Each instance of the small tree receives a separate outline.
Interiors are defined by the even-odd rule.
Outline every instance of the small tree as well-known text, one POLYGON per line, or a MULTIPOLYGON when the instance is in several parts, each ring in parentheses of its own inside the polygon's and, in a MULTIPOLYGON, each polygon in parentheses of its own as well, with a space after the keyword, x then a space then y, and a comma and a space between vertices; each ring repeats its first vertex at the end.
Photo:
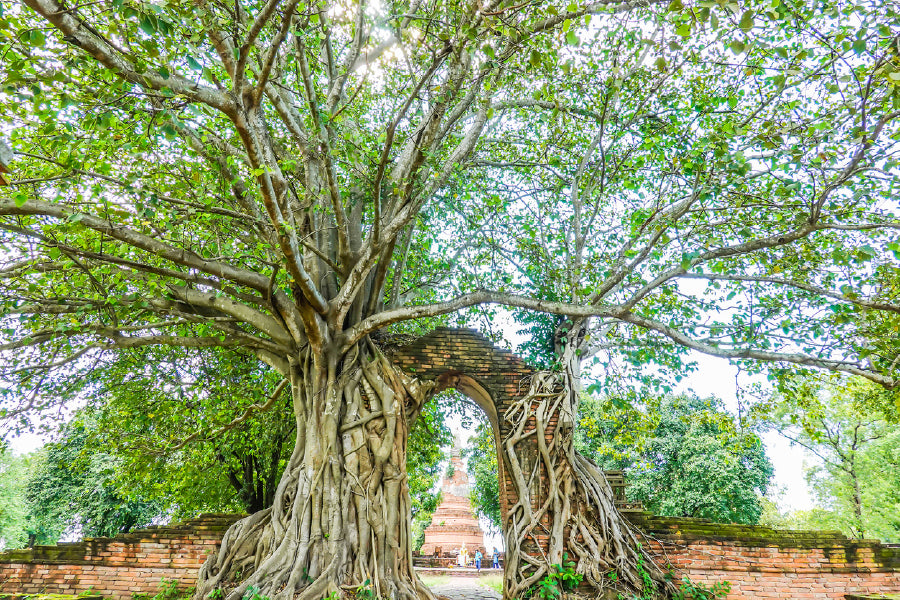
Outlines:
POLYGON ((807 479, 820 505, 819 509, 805 514, 804 526, 841 530, 854 538, 878 537, 891 542, 900 540, 900 432, 897 427, 897 417, 900 406, 900 396, 861 380, 852 378, 807 376, 791 378, 784 383, 767 419, 775 429, 793 443, 805 448, 814 458, 815 462, 807 468, 807 479))

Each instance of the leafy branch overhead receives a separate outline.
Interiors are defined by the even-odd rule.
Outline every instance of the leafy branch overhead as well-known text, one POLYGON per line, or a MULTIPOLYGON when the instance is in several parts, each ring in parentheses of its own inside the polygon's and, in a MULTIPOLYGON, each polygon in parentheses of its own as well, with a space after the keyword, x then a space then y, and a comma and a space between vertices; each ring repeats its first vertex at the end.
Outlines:
POLYGON ((17 180, 0 195, 4 251, 3 281, 4 349, 17 351, 7 374, 34 375, 109 348, 147 345, 240 346, 283 368, 282 354, 301 345, 349 344, 382 327, 487 303, 594 319, 586 351, 631 347, 639 336, 728 358, 782 361, 849 371, 893 386, 897 354, 870 339, 885 319, 896 323, 898 224, 892 190, 896 180, 898 96, 900 86, 895 7, 838 1, 823 15, 799 2, 666 4, 640 8, 613 2, 558 5, 398 5, 376 9, 279 2, 240 7, 238 16, 214 3, 120 1, 69 8, 52 0, 31 0, 3 11, 4 111, 11 121, 17 180))

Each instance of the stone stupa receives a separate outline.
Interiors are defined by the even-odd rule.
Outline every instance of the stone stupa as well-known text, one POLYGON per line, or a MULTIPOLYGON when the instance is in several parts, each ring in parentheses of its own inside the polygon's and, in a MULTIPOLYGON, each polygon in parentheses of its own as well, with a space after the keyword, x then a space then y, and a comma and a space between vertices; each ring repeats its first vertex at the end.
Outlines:
POLYGON ((474 556, 475 551, 479 550, 486 556, 483 538, 484 534, 473 511, 469 497, 470 489, 466 472, 460 456, 460 442, 456 439, 451 454, 450 466, 441 486, 442 500, 433 515, 431 524, 426 528, 424 541, 421 551, 421 556, 434 556, 437 549, 442 556, 456 556, 464 543, 470 556, 474 556))

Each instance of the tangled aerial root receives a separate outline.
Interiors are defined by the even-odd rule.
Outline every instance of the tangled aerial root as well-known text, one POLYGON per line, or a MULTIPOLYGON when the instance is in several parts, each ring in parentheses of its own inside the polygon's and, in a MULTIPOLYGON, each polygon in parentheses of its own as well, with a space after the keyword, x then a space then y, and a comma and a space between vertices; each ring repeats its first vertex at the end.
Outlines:
POLYGON ((199 574, 194 600, 205 600, 211 596, 228 600, 241 600, 249 593, 275 600, 320 600, 334 593, 355 592, 359 587, 368 588, 376 597, 398 600, 434 600, 433 594, 420 581, 413 570, 410 525, 411 506, 406 479, 406 445, 410 427, 432 389, 429 385, 410 380, 392 366, 374 346, 365 345, 338 359, 314 360, 308 350, 292 363, 291 383, 298 434, 294 450, 277 489, 273 506, 238 521, 227 531, 217 552, 209 557, 199 574))
POLYGON ((552 564, 561 564, 564 551, 575 564, 575 572, 583 576, 583 581, 602 597, 615 597, 620 593, 641 595, 650 592, 654 597, 667 598, 675 589, 639 543, 638 534, 616 509, 612 490, 602 472, 593 462, 574 451, 572 437, 576 413, 576 388, 568 384, 566 374, 546 371, 533 374, 528 393, 507 409, 504 417, 511 426, 511 431, 502 442, 502 452, 518 498, 506 515, 505 536, 507 559, 505 570, 505 598, 519 598, 551 572, 552 564))

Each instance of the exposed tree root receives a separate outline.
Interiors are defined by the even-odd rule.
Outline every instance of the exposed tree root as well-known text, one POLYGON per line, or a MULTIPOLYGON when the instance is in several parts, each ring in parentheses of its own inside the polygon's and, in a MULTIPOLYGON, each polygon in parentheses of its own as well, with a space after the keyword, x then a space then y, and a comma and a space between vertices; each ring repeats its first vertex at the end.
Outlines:
POLYGON ((218 552, 210 557, 200 572, 195 599, 202 600, 221 589, 225 600, 240 600, 250 589, 273 600, 318 600, 340 590, 368 586, 380 597, 398 600, 433 599, 431 592, 417 579, 412 567, 410 524, 410 502, 406 480, 406 444, 410 428, 431 388, 409 379, 393 368, 374 346, 367 345, 339 359, 316 361, 307 350, 292 366, 291 381, 298 434, 295 449, 276 492, 274 506, 240 520, 228 530, 218 552))
POLYGON ((502 442, 502 448, 518 498, 505 517, 506 554, 504 598, 520 598, 550 572, 551 565, 562 563, 563 552, 576 563, 575 571, 583 576, 583 581, 602 597, 615 598, 619 593, 638 594, 650 591, 658 598, 667 598, 675 590, 662 571, 639 545, 637 532, 616 510, 611 488, 599 468, 589 460, 574 451, 572 436, 575 420, 577 386, 568 381, 568 373, 542 372, 533 375, 529 391, 524 397, 508 409, 504 417, 511 426, 511 431, 502 442), (639 562, 650 578, 652 590, 645 590, 646 583, 638 570, 639 562), (554 433, 548 442, 547 431, 554 433))

